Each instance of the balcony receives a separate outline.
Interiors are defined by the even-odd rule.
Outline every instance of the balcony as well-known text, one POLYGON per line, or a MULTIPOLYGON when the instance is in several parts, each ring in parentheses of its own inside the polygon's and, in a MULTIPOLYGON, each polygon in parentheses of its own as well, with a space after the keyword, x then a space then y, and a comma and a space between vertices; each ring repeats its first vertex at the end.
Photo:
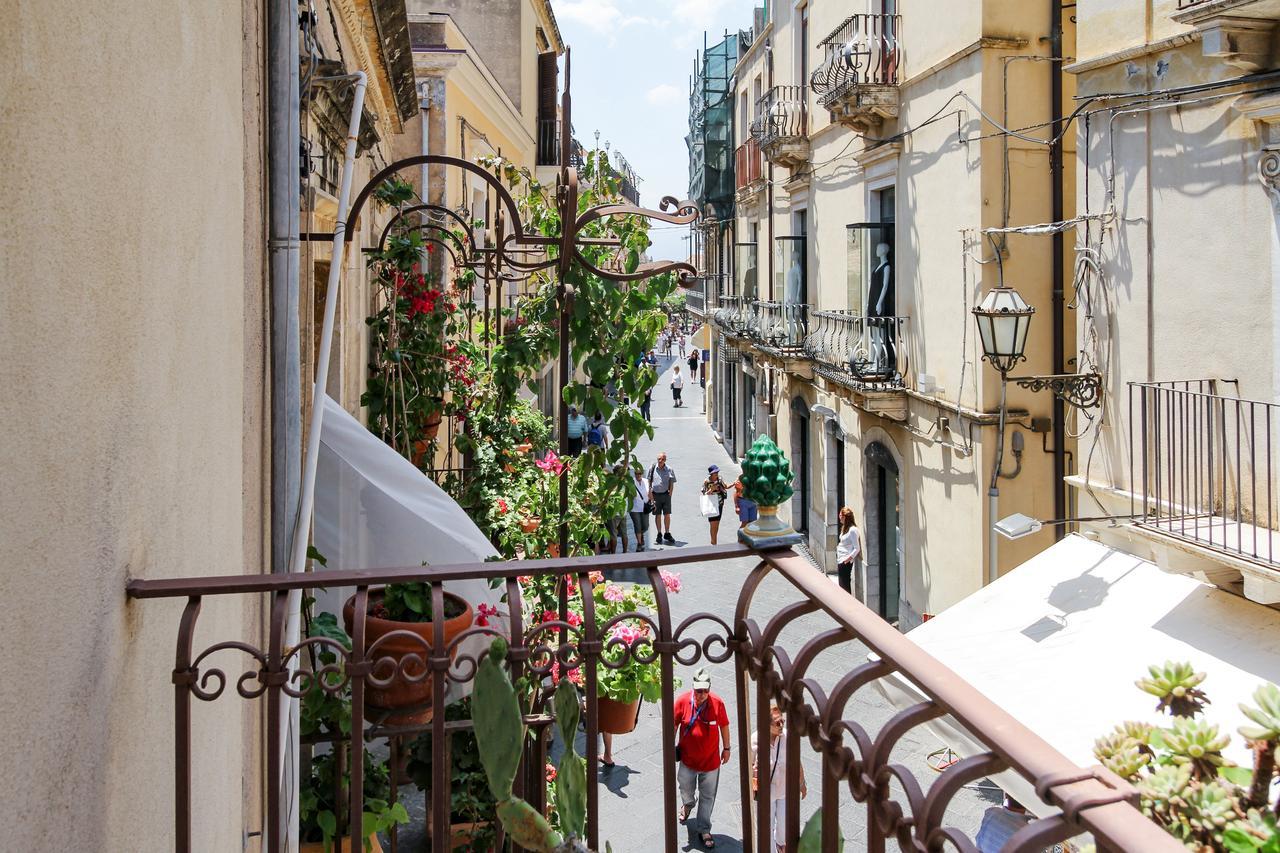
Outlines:
POLYGON ((755 199, 763 188, 762 154, 754 137, 750 137, 735 150, 735 202, 740 205, 748 204, 755 199))
POLYGON ((719 300, 720 306, 714 313, 713 317, 716 323, 727 335, 735 337, 746 337, 754 327, 754 315, 751 309, 750 302, 742 297, 734 295, 721 295, 719 300))
POLYGON ((1272 67, 1269 61, 1271 36, 1280 17, 1280 0, 1179 0, 1177 10, 1171 16, 1175 21, 1196 27, 1201 33, 1201 48, 1204 56, 1219 60, 1248 72, 1256 72, 1272 67))
POLYGON ((848 18, 819 44, 825 49, 825 61, 812 75, 809 82, 821 105, 830 111, 832 120, 865 134, 880 126, 884 120, 897 118, 900 106, 899 73, 903 57, 900 44, 901 16, 885 14, 856 14, 848 18))
POLYGON ((1130 508, 1140 527, 1273 570, 1280 569, 1280 501, 1271 435, 1280 423, 1280 404, 1242 399, 1220 394, 1215 379, 1129 384, 1130 508))
POLYGON ((811 332, 803 344, 806 355, 815 362, 814 372, 836 386, 854 392, 863 407, 895 419, 906 418, 905 378, 907 374, 907 317, 870 317, 845 310, 811 312, 811 332))
POLYGON ((537 137, 536 166, 560 166, 560 156, 559 120, 555 118, 544 118, 537 121, 537 137))
POLYGON ((757 348, 768 354, 785 358, 805 358, 804 343, 809 334, 809 306, 804 304, 758 300, 751 303, 752 321, 748 333, 757 343, 757 348))
POLYGON ((750 126, 751 137, 757 143, 762 154, 772 163, 793 169, 808 162, 810 154, 807 126, 807 103, 808 93, 805 86, 773 86, 756 103, 756 118, 750 126))
MULTIPOLYGON (((586 841, 594 850, 628 832, 647 849, 677 851, 685 833, 677 824, 674 702, 676 669, 710 664, 723 674, 717 688, 730 713, 733 760, 720 782, 721 811, 741 810, 748 850, 772 850, 770 787, 752 791, 748 756, 751 733, 768 743, 769 705, 776 702, 786 716, 787 766, 799 767, 803 750, 814 752, 823 771, 808 778, 816 796, 801 801, 799 774, 787 773, 783 823, 787 839, 799 838, 802 812, 821 802, 824 849, 834 849, 837 830, 864 849, 940 849, 945 842, 965 850, 976 827, 948 807, 962 803, 966 786, 1003 772, 1019 776, 1043 798, 1042 817, 1021 830, 1004 850, 1033 852, 1090 832, 1101 849, 1163 851, 1183 849, 1135 808, 1136 791, 1102 768, 1081 769, 789 549, 756 552, 740 544, 610 556, 282 575, 244 575, 130 581, 128 593, 151 618, 171 617, 175 631, 175 665, 151 675, 156 689, 174 689, 174 753, 153 771, 174 781, 173 849, 193 850, 193 828, 217 819, 193 793, 193 782, 212 769, 194 764, 193 735, 198 736, 214 705, 246 702, 262 718, 260 750, 267 780, 277 780, 291 749, 280 736, 292 697, 351 692, 349 733, 321 735, 351 769, 348 790, 336 790, 339 813, 363 814, 365 755, 401 755, 407 740, 427 731, 432 768, 451 767, 450 742, 473 728, 469 717, 435 713, 427 722, 390 725, 369 707, 371 698, 399 683, 425 682, 431 708, 443 708, 452 692, 475 679, 477 659, 459 645, 499 635, 510 639, 503 666, 526 691, 526 734, 515 733, 515 793, 541 812, 547 805, 544 778, 553 718, 549 687, 561 667, 573 667, 585 687, 586 841), (602 706, 596 698, 597 678, 631 661, 659 661, 662 740, 652 765, 626 787, 636 812, 652 802, 655 819, 644 828, 600 824, 601 799, 608 796, 597 759, 602 706), (435 623, 434 643, 403 633, 418 657, 395 658, 385 636, 371 642, 364 605, 382 584, 418 582, 442 613, 446 582, 467 580, 507 590, 504 614, 447 640, 442 621, 435 623), (284 648, 289 593, 318 586, 352 589, 355 603, 349 645, 326 635, 284 648), (598 570, 652 591, 654 613, 625 613, 602 625, 589 615, 578 624, 565 620, 568 599, 593 602, 598 570), (930 739, 925 724, 936 719, 966 729, 980 751, 966 758, 934 768, 902 758, 909 741, 930 739), (685 580, 723 591, 714 612, 697 612, 669 593, 663 569, 684 566, 685 580), (921 701, 888 720, 861 712, 876 705, 876 690, 890 677, 913 684, 921 701), (270 628, 255 637, 218 634, 220 604, 260 607, 270 628), (522 586, 537 579, 560 591, 560 615, 544 622, 522 604, 522 586), (619 620, 643 626, 619 641, 619 620), (313 654, 330 660, 321 670, 306 669, 313 654), (202 605, 214 613, 201 622, 202 605)), ((291 805, 280 785, 269 782, 261 787, 268 852, 284 849, 276 827, 291 805)), ((432 826, 449 826, 454 773, 430 772, 426 802, 432 826)), ((441 853, 453 847, 449 832, 434 832, 428 849, 441 853)), ((400 802, 397 773, 391 772, 388 803, 400 802)), ((350 850, 361 848, 360 821, 352 821, 350 850)), ((770 752, 761 749, 759 773, 769 779, 770 752)), ((392 826, 391 851, 409 846, 392 826)))

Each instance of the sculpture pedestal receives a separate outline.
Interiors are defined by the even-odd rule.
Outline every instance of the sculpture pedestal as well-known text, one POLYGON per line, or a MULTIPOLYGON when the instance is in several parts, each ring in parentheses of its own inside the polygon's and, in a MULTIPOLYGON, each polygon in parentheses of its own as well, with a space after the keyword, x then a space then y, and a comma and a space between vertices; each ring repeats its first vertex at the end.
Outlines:
POLYGON ((740 542, 758 550, 782 548, 803 543, 806 539, 803 535, 778 519, 776 506, 759 506, 758 511, 758 518, 738 530, 738 538, 740 542))

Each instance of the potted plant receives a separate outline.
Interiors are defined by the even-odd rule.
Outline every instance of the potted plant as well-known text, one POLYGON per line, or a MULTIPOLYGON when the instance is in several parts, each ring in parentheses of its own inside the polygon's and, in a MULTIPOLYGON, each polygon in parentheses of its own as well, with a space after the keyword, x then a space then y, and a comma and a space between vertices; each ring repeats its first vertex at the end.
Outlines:
MULTIPOLYGON (((328 853, 333 850, 348 851, 349 822, 346 813, 350 776, 346 766, 348 751, 342 740, 351 737, 351 695, 349 683, 345 684, 345 673, 334 670, 315 676, 300 702, 300 731, 303 737, 334 737, 334 751, 313 756, 300 783, 299 826, 302 853, 328 853)), ((403 805, 388 803, 389 773, 386 763, 375 760, 367 749, 364 753, 364 813, 361 817, 365 851, 382 851, 376 833, 387 831, 392 825, 408 823, 409 817, 403 805)), ((350 651, 350 638, 338 625, 333 614, 321 613, 309 619, 308 639, 325 639, 350 651)), ((332 647, 311 644, 312 672, 318 673, 338 662, 338 654, 332 647)))
MULTIPOLYGON (((616 619, 627 613, 651 613, 655 606, 654 592, 648 586, 601 583, 594 586, 593 591, 597 624, 602 628, 612 622, 605 637, 602 659, 607 664, 598 668, 597 678, 598 725, 601 733, 624 734, 635 730, 641 700, 658 702, 662 693, 661 665, 658 658, 645 663, 637 658, 638 654, 652 655, 652 637, 649 623, 641 619, 616 619)), ((661 574, 664 585, 669 593, 678 593, 680 589, 680 576, 664 570, 661 574)), ((673 688, 681 686, 676 678, 673 688)))
MULTIPOLYGON (((391 657, 397 669, 395 680, 384 688, 369 684, 365 694, 365 707, 374 712, 392 712, 379 721, 393 725, 418 724, 431 719, 432 710, 430 704, 433 678, 427 671, 426 658, 434 640, 435 620, 444 620, 444 638, 446 645, 473 624, 474 612, 471 604, 455 594, 444 592, 444 614, 435 613, 432 604, 430 585, 423 581, 388 585, 369 594, 365 628, 367 649, 386 637, 373 653, 375 676, 381 679, 389 675, 387 666, 377 661, 391 657), (402 634, 389 637, 394 631, 402 634), (412 656, 418 660, 405 660, 412 656)), ((343 607, 344 623, 349 633, 353 626, 355 599, 353 595, 343 607)))
MULTIPOLYGON (((490 853, 496 844, 497 834, 494 818, 495 801, 490 792, 480 758, 474 730, 468 728, 454 731, 449 738, 449 778, 451 798, 450 849, 470 851, 474 853, 490 853)), ((427 730, 410 744, 409 774, 415 785, 428 796, 428 814, 430 818, 430 792, 439 780, 433 772, 432 735, 427 730)), ((446 707, 446 719, 450 721, 470 720, 472 704, 469 696, 446 707)))
POLYGON ((771 438, 766 435, 756 439, 743 460, 741 478, 744 485, 744 496, 758 505, 758 518, 739 530, 739 540, 755 548, 778 548, 802 543, 805 537, 777 518, 777 507, 795 494, 792 485, 793 477, 789 462, 771 438))

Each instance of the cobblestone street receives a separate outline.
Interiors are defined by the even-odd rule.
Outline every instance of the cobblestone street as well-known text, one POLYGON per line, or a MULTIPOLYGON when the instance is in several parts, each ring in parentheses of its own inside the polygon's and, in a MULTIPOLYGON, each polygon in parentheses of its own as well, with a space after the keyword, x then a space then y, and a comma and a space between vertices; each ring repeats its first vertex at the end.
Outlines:
MULTIPOLYGON (((661 850, 663 829, 662 730, 658 706, 644 704, 636 732, 614 739, 614 768, 601 768, 601 842, 608 841, 617 853, 661 850)), ((718 464, 727 483, 737 478, 740 469, 715 439, 702 414, 703 390, 695 385, 685 389, 686 407, 673 408, 669 387, 670 360, 661 360, 662 375, 653 401, 654 440, 637 449, 640 460, 648 467, 658 451, 665 451, 677 476, 672 527, 677 544, 660 548, 710 544, 708 526, 698 510, 698 493, 709 464, 718 464)), ((682 568, 682 592, 672 597, 674 624, 698 611, 714 612, 728 619, 751 561, 739 560, 682 568)), ((735 732, 732 758, 722 773, 712 828, 717 850, 740 850, 743 818, 738 793, 738 752, 735 732)), ((976 832, 983 810, 1000 799, 987 782, 983 790, 969 789, 956 797, 948 813, 949 822, 969 833, 976 832)), ((865 661, 866 651, 860 646, 846 643, 820 655, 809 672, 822 684, 828 687, 852 667, 865 661)), ((934 774, 927 767, 926 756, 944 746, 919 728, 901 740, 893 759, 909 766, 924 786, 934 774)), ((874 687, 859 692, 849 706, 849 717, 862 723, 873 736, 894 711, 874 687)), ((841 824, 849 850, 864 849, 865 812, 842 787, 841 824)), ((783 580, 765 581, 756 597, 755 616, 762 621, 798 597, 783 580)), ((711 665, 714 692, 725 701, 731 722, 736 725, 733 664, 711 665)), ((781 645, 794 653, 805 639, 830 626, 823 616, 801 619, 781 636, 781 645)), ((806 743, 801 745, 809 793, 801 812, 805 818, 818 807, 821 767, 806 743)), ((719 542, 734 541, 737 525, 731 502, 727 504, 719 542)), ((695 835, 681 828, 682 849, 702 849, 695 835)), ((687 690, 693 672, 676 668, 687 690)))

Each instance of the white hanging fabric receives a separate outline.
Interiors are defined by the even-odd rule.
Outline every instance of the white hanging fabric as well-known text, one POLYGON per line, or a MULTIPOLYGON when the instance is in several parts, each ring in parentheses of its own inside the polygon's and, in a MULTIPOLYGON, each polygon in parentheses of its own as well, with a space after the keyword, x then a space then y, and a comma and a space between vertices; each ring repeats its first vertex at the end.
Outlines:
MULTIPOLYGON (((376 437, 326 394, 320 442, 315 503, 314 546, 327 560, 325 568, 347 570, 481 562, 499 553, 460 506, 448 494, 409 461, 376 437)), ((505 615, 507 608, 500 600, 506 585, 492 590, 485 580, 447 581, 445 589, 467 600, 475 610, 482 602, 497 608, 505 615)), ((343 602, 354 592, 354 588, 315 590, 318 609, 340 615, 343 602)), ((475 637, 463 642, 462 653, 473 654, 488 647, 486 637, 475 637)), ((490 617, 490 626, 505 629, 505 621, 490 617)))

